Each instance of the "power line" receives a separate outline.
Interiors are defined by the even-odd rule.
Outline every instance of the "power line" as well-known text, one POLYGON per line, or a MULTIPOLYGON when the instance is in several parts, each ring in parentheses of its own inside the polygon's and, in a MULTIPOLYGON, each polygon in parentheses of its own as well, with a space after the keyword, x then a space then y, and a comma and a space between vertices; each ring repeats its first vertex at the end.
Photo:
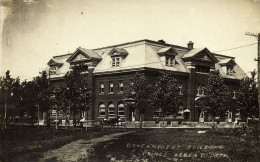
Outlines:
POLYGON ((256 43, 252 43, 254 44, 250 44, 242 46, 232 48, 218 51, 214 51, 216 52, 220 52, 232 50, 241 48, 250 46, 258 44, 256 43))

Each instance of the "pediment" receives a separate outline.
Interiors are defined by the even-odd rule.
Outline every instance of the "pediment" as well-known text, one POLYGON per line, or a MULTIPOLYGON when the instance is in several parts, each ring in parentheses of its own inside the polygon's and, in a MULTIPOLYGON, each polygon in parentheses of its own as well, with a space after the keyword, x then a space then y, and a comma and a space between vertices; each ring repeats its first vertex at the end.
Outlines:
POLYGON ((202 49, 193 49, 186 54, 181 58, 186 59, 192 59, 201 61, 210 62, 217 63, 218 61, 210 51, 206 48, 202 49))
POLYGON ((199 53, 200 54, 194 56, 194 59, 208 62, 215 62, 215 60, 206 52, 203 52, 199 53))
POLYGON ((127 56, 128 54, 128 53, 125 49, 121 48, 114 48, 107 54, 111 56, 111 57, 122 56, 127 56))
POLYGON ((234 60, 229 58, 225 59, 224 59, 219 62, 220 65, 225 66, 235 66, 236 64, 234 60))
POLYGON ((160 49, 157 53, 160 55, 169 55, 176 56, 179 54, 171 47, 167 47, 160 49))
POLYGON ((47 64, 50 66, 60 66, 64 63, 61 63, 57 61, 56 61, 53 59, 51 59, 47 64))
POLYGON ((89 60, 93 60, 93 59, 97 60, 101 60, 101 57, 92 50, 88 49, 78 48, 67 60, 67 62, 77 62, 89 60))

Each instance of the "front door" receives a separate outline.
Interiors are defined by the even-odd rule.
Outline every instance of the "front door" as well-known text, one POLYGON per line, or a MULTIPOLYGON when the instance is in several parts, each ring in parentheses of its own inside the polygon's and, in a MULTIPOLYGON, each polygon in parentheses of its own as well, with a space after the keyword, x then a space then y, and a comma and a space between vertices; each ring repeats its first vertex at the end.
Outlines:
POLYGON ((204 122, 204 111, 201 111, 200 114, 199 118, 199 122, 204 122))

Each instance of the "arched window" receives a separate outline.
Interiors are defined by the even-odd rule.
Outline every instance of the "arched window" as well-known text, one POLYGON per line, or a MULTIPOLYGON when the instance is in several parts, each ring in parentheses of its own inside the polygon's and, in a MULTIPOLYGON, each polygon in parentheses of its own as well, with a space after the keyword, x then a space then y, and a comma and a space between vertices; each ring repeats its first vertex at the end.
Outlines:
POLYGON ((114 118, 115 116, 115 107, 113 103, 110 103, 108 106, 108 117, 110 118, 114 118))
POLYGON ((99 116, 101 117, 105 117, 105 104, 104 103, 100 103, 99 106, 99 116))
POLYGON ((123 117, 124 117, 125 114, 124 109, 124 104, 121 102, 119 102, 118 105, 118 116, 123 117))

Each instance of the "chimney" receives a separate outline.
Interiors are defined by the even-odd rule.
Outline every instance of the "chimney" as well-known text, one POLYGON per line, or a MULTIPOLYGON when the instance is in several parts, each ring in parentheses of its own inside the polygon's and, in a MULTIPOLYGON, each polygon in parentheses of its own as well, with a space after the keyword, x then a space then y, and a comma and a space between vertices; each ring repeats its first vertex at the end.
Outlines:
POLYGON ((193 44, 195 44, 191 41, 188 41, 190 42, 186 45, 188 45, 188 49, 191 49, 189 50, 193 49, 193 44))
POLYGON ((158 43, 164 44, 167 43, 163 40, 158 40, 158 43))

